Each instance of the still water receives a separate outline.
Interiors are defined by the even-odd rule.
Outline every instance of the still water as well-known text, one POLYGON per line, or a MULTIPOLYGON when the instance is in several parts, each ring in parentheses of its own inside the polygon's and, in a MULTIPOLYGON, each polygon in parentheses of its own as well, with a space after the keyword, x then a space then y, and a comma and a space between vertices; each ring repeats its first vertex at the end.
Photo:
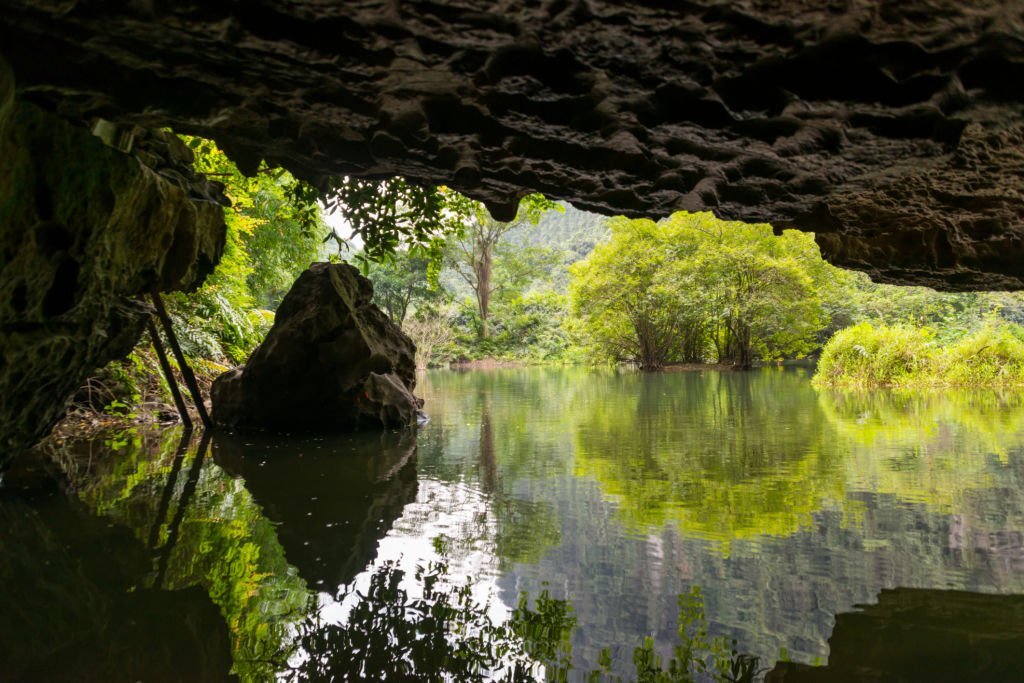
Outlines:
POLYGON ((469 579, 472 598, 496 625, 512 615, 521 596, 547 594, 572 606, 572 680, 602 666, 628 679, 635 674, 633 652, 646 636, 665 658, 679 642, 680 596, 699 588, 708 635, 755 659, 771 680, 1021 680, 1024 672, 1024 586, 1024 395, 976 392, 838 393, 813 389, 808 369, 767 369, 747 373, 687 372, 659 374, 545 368, 427 373, 418 387, 431 421, 417 431, 337 437, 273 438, 231 434, 182 440, 180 430, 112 433, 93 441, 54 446, 5 473, 0 496, 0 680, 274 680, 307 656, 295 645, 298 625, 313 611, 330 624, 351 618, 355 590, 366 594, 381 568, 406 569, 406 585, 417 567, 443 560, 454 584, 469 579))

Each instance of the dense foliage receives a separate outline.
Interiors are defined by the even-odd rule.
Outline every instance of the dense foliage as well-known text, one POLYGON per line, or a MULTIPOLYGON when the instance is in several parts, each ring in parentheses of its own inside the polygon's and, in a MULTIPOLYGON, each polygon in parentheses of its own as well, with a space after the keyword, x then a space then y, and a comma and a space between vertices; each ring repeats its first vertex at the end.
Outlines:
POLYGON ((193 149, 196 170, 224 183, 232 206, 224 211, 228 230, 224 255, 216 270, 194 294, 177 294, 167 297, 177 329, 191 356, 241 363, 261 340, 272 319, 264 310, 274 310, 300 272, 318 258, 325 229, 321 221, 309 227, 302 217, 308 208, 295 205, 287 195, 294 181, 286 172, 262 168, 255 176, 247 177, 211 141, 191 137, 188 145, 193 149))
POLYGON ((536 609, 531 608, 525 595, 508 623, 495 622, 474 597, 470 580, 458 585, 449 579, 447 562, 441 561, 418 567, 414 575, 419 595, 412 595, 403 584, 405 572, 388 562, 372 574, 366 593, 339 595, 340 602, 351 602, 351 610, 345 622, 338 624, 323 620, 315 605, 298 629, 301 660, 292 672, 293 680, 310 681, 361 680, 452 681, 537 681, 542 657, 556 664, 564 655, 573 621, 566 602, 552 599, 545 592, 536 600, 536 609))
POLYGON ((676 214, 660 225, 648 220, 617 219, 611 222, 612 238, 572 269, 573 280, 571 288, 574 313, 578 315, 597 352, 617 361, 636 361, 643 369, 658 369, 671 362, 702 362, 709 360, 749 368, 755 358, 770 359, 804 355, 815 348, 816 335, 828 322, 821 303, 817 249, 811 236, 791 230, 776 238, 769 226, 721 222, 709 214, 676 214))
POLYGON ((482 205, 460 197, 452 201, 453 213, 464 222, 460 233, 446 238, 437 278, 433 278, 431 256, 416 248, 402 249, 378 263, 368 263, 364 270, 375 286, 375 300, 415 341, 421 366, 486 359, 534 362, 560 362, 580 360, 581 349, 576 342, 566 292, 569 266, 588 252, 605 234, 605 218, 581 212, 534 195, 524 198, 515 221, 507 223, 494 222, 482 205))
POLYGON ((440 238, 457 230, 461 224, 459 218, 461 197, 441 187, 419 185, 398 177, 382 180, 347 177, 335 177, 324 180, 319 187, 294 179, 289 186, 291 203, 300 210, 305 227, 311 231, 320 224, 321 210, 341 216, 351 231, 347 236, 332 230, 327 238, 334 240, 342 250, 347 250, 353 242, 363 246, 353 257, 362 264, 386 259, 403 248, 411 248, 437 255, 441 246, 440 238))
MULTIPOLYGON (((708 214, 678 213, 659 223, 620 218, 610 221, 611 238, 571 269, 572 311, 580 338, 596 355, 616 362, 633 362, 645 369, 658 369, 673 363, 718 363, 746 369, 754 363, 806 356, 817 352, 836 332, 854 326, 836 340, 851 348, 841 361, 857 379, 836 380, 854 383, 903 384, 902 375, 919 375, 924 351, 919 346, 945 348, 940 359, 932 358, 930 367, 943 367, 941 379, 934 370, 925 382, 999 384, 1013 381, 1016 326, 1007 327, 1002 322, 1024 319, 1020 295, 1005 293, 942 294, 923 287, 898 287, 872 283, 864 274, 841 270, 823 261, 811 235, 790 230, 775 236, 770 226, 723 222, 708 214), (882 375, 876 379, 860 375, 868 364, 882 375)), ((841 351, 836 345, 827 363, 841 351)))
POLYGON ((535 194, 522 198, 516 217, 510 222, 495 221, 482 204, 464 199, 457 203, 461 210, 462 228, 449 240, 448 263, 452 270, 468 284, 476 301, 479 320, 479 337, 486 340, 489 336, 491 297, 503 292, 519 291, 545 273, 545 251, 534 247, 523 247, 513 250, 500 250, 502 239, 511 231, 525 225, 535 225, 546 211, 561 210, 560 206, 540 195, 535 194))
POLYGON ((371 261, 366 264, 365 275, 373 282, 375 303, 400 325, 404 324, 411 307, 419 308, 439 299, 443 295, 439 288, 431 282, 431 264, 429 256, 407 250, 402 250, 380 261, 371 261))
POLYGON ((879 386, 905 387, 927 385, 984 386, 1024 385, 1024 329, 1015 324, 993 319, 974 331, 943 343, 933 329, 926 327, 875 325, 862 323, 840 331, 824 347, 815 378, 817 385, 866 387, 879 386))

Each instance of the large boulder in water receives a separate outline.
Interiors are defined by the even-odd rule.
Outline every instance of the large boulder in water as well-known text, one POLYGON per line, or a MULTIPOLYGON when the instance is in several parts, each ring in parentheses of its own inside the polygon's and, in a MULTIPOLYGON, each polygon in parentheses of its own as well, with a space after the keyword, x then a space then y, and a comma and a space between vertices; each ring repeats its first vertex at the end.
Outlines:
POLYGON ((372 284, 353 267, 346 264, 315 263, 300 276, 279 307, 274 326, 243 368, 234 369, 217 378, 211 390, 213 420, 221 426, 278 431, 340 431, 368 427, 404 426, 416 423, 421 402, 413 396, 415 381, 415 345, 372 301, 372 284))

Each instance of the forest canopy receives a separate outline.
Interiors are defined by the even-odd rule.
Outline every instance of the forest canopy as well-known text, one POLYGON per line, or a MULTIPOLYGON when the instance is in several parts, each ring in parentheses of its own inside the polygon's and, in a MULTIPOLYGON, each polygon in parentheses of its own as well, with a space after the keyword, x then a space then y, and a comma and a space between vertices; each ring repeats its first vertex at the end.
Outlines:
POLYGON ((756 358, 766 360, 805 355, 814 349, 817 335, 829 322, 821 301, 825 283, 815 281, 826 274, 812 236, 791 230, 775 238, 770 226, 722 222, 707 214, 677 213, 660 224, 647 220, 614 219, 610 224, 613 237, 572 269, 572 305, 595 351, 615 361, 635 361, 644 369, 658 369, 672 362, 702 363, 708 360, 748 368, 756 358))

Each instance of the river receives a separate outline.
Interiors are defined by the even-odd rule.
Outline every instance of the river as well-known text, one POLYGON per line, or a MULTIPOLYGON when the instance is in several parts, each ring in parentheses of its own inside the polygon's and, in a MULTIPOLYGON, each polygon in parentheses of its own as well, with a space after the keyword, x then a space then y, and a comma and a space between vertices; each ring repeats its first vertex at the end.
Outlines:
POLYGON ((315 603, 326 620, 342 624, 352 608, 339 591, 363 589, 383 566, 405 569, 444 560, 454 581, 471 580, 472 594, 496 624, 511 615, 521 595, 547 594, 572 606, 572 680, 598 667, 606 649, 614 672, 630 678, 634 649, 646 636, 665 658, 679 641, 680 596, 699 588, 708 635, 769 666, 792 661, 793 679, 809 671, 798 664, 897 671, 924 676, 940 659, 943 673, 986 670, 987 680, 1014 680, 1024 668, 1024 606, 1015 595, 1024 594, 1024 395, 979 392, 837 392, 814 390, 806 368, 772 368, 743 373, 706 371, 653 374, 574 367, 429 372, 419 380, 430 421, 415 431, 330 437, 224 435, 183 440, 180 429, 115 432, 91 441, 53 445, 4 474, 0 502, 0 680, 168 680, 224 680, 230 670, 242 680, 273 680, 291 662, 296 621, 315 603), (937 614, 950 623, 936 632, 937 614))

